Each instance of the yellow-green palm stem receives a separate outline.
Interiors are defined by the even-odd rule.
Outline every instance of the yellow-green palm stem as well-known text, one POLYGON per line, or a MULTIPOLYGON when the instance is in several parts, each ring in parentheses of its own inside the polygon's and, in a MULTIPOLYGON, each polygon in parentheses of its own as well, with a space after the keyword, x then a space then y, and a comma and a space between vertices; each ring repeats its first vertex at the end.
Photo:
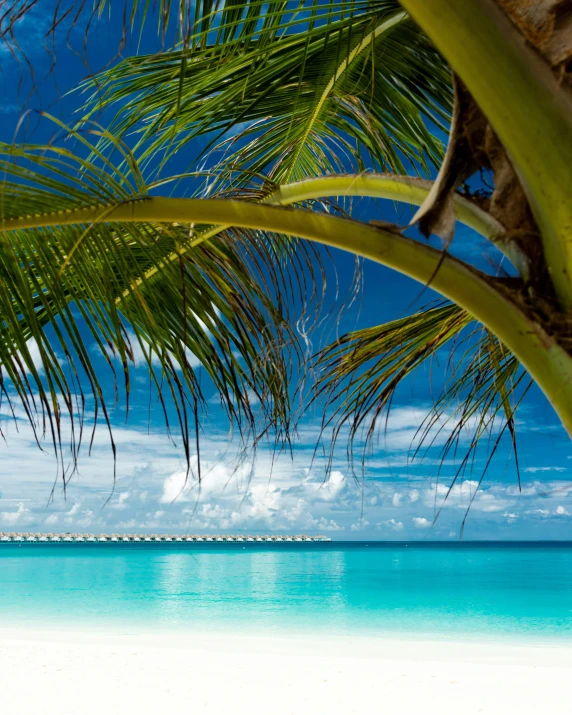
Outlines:
MULTIPOLYGON (((401 176, 389 174, 359 174, 321 177, 304 180, 283 185, 262 201, 274 205, 287 205, 313 199, 338 196, 370 197, 417 205, 421 205, 433 186, 433 182, 415 177, 401 176)), ((525 259, 516 246, 504 242, 504 228, 496 219, 469 200, 458 194, 453 196, 457 221, 473 229, 496 245, 519 269, 525 259)))
POLYGON ((531 47, 494 0, 401 0, 402 4, 430 37, 468 88, 500 138, 520 176, 542 233, 546 261, 561 305, 566 309, 572 309, 572 202, 569 195, 572 182, 572 96, 567 88, 558 82, 547 65, 531 47))
MULTIPOLYGON (((434 182, 412 177, 378 174, 362 174, 321 177, 294 182, 280 187, 260 203, 285 206, 309 200, 337 196, 364 196, 418 205, 422 205, 434 182)), ((457 194, 454 198, 457 220, 470 227, 496 245, 507 257, 526 281, 528 277, 528 261, 517 245, 504 240, 504 229, 500 223, 489 214, 465 198, 457 194)), ((154 275, 166 264, 173 262, 197 245, 229 228, 229 225, 217 225, 202 231, 180 246, 177 252, 171 253, 161 264, 150 269, 138 283, 139 285, 154 275)))
POLYGON ((494 333, 516 355, 546 394, 568 431, 572 436, 572 358, 517 306, 490 278, 466 264, 427 245, 405 237, 399 233, 342 218, 305 211, 230 200, 153 198, 121 204, 114 208, 96 207, 5 221, 0 226, 1 231, 74 224, 95 224, 101 221, 116 222, 207 224, 216 223, 295 236, 347 251, 383 264, 426 284, 431 280, 431 287, 464 308, 494 333))

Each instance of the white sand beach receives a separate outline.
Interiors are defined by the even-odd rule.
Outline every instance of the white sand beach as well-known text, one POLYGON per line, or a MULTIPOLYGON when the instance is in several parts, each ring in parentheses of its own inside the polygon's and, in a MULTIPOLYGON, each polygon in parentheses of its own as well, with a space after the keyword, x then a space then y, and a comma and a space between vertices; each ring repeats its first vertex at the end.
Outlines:
POLYGON ((500 715, 537 713, 570 714, 569 686, 572 675, 572 648, 546 645, 506 645, 476 642, 464 643, 348 638, 263 638, 154 635, 150 636, 4 630, 0 632, 0 710, 8 715, 137 715, 219 713, 262 715, 384 713, 411 715, 422 713, 445 715, 486 713, 500 715))

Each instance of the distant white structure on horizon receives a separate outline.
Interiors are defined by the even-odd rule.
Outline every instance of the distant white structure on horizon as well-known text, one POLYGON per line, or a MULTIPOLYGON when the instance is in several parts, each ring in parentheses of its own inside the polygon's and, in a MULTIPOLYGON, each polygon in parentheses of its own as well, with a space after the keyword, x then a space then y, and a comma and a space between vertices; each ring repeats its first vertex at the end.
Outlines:
POLYGON ((177 543, 202 542, 232 543, 239 542, 273 543, 296 542, 330 542, 331 538, 318 535, 313 536, 305 535, 186 535, 177 534, 173 535, 165 534, 102 534, 98 535, 70 533, 61 534, 47 533, 8 533, 0 532, 0 542, 7 543, 52 543, 56 542, 75 543, 136 543, 156 543, 160 542, 177 543))

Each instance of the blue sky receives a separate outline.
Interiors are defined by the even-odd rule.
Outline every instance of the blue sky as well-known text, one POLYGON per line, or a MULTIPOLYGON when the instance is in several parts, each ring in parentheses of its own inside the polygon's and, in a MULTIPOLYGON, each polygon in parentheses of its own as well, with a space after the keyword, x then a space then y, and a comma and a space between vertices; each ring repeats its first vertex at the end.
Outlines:
MULTIPOLYGON (((85 453, 65 496, 57 482, 50 500, 57 471, 53 455, 39 450, 22 418, 17 425, 4 418, 0 478, 0 530, 94 531, 143 531, 318 532, 340 539, 459 539, 459 528, 486 461, 486 446, 478 452, 472 468, 451 493, 435 524, 434 519, 459 464, 450 455, 442 462, 439 451, 447 431, 442 432, 424 460, 412 460, 416 432, 444 378, 446 354, 408 380, 399 393, 388 422, 365 463, 365 473, 352 474, 342 440, 334 452, 331 475, 326 477, 326 455, 314 452, 322 416, 318 405, 303 416, 293 453, 274 456, 270 445, 261 445, 256 454, 239 455, 237 441, 230 438, 215 395, 211 393, 202 436, 203 482, 200 491, 193 475, 185 482, 185 464, 181 446, 172 443, 165 433, 158 407, 153 402, 148 422, 149 392, 145 366, 136 364, 132 407, 127 424, 123 404, 119 403, 113 417, 115 440, 118 446, 117 481, 113 487, 113 459, 104 427, 98 429, 91 457, 85 453)), ((523 491, 518 490, 514 460, 508 441, 503 442, 471 507, 464 538, 511 539, 568 539, 572 522, 572 453, 568 439, 543 396, 533 388, 517 417, 523 491)), ((0 114, 2 140, 11 141, 15 134, 46 139, 34 113, 19 126, 23 99, 29 97, 25 107, 46 109, 68 121, 78 99, 63 95, 88 72, 80 58, 66 47, 62 32, 56 69, 33 95, 28 95, 27 76, 6 48, 0 48, 3 71, 0 82, 3 99, 0 114)), ((409 280, 376 264, 364 265, 362 298, 333 325, 339 333, 403 316, 436 297, 409 280)), ((49 66, 41 43, 49 21, 38 11, 23 22, 18 35, 29 58, 41 69, 49 66)), ((87 52, 93 70, 113 58, 121 32, 115 17, 110 29, 105 22, 91 37, 87 52)), ((462 257, 482 262, 482 244, 466 229, 457 231, 452 250, 462 257)), ((333 255, 342 291, 351 288, 354 266, 353 257, 338 252, 333 255)), ((395 210, 391 205, 367 203, 357 210, 360 217, 395 220, 395 210)), ((81 34, 72 29, 71 46, 81 50, 81 34)), ((111 387, 111 375, 101 360, 102 381, 111 387)), ((158 41, 150 31, 144 38, 147 50, 158 41)), ((324 336, 315 333, 312 348, 323 345, 324 336)))

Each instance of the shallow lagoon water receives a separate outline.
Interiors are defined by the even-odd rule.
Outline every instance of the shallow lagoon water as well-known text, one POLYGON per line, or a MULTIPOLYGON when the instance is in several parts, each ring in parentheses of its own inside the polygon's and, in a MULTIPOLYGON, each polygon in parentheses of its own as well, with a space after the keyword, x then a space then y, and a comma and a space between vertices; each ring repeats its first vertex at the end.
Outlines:
POLYGON ((6 544, 0 545, 0 627, 89 628, 127 632, 176 631, 295 634, 360 635, 378 637, 402 636, 452 639, 509 637, 566 641, 572 639, 572 544, 453 544, 333 543, 315 544, 183 544, 179 545, 109 544, 100 545, 6 544))

